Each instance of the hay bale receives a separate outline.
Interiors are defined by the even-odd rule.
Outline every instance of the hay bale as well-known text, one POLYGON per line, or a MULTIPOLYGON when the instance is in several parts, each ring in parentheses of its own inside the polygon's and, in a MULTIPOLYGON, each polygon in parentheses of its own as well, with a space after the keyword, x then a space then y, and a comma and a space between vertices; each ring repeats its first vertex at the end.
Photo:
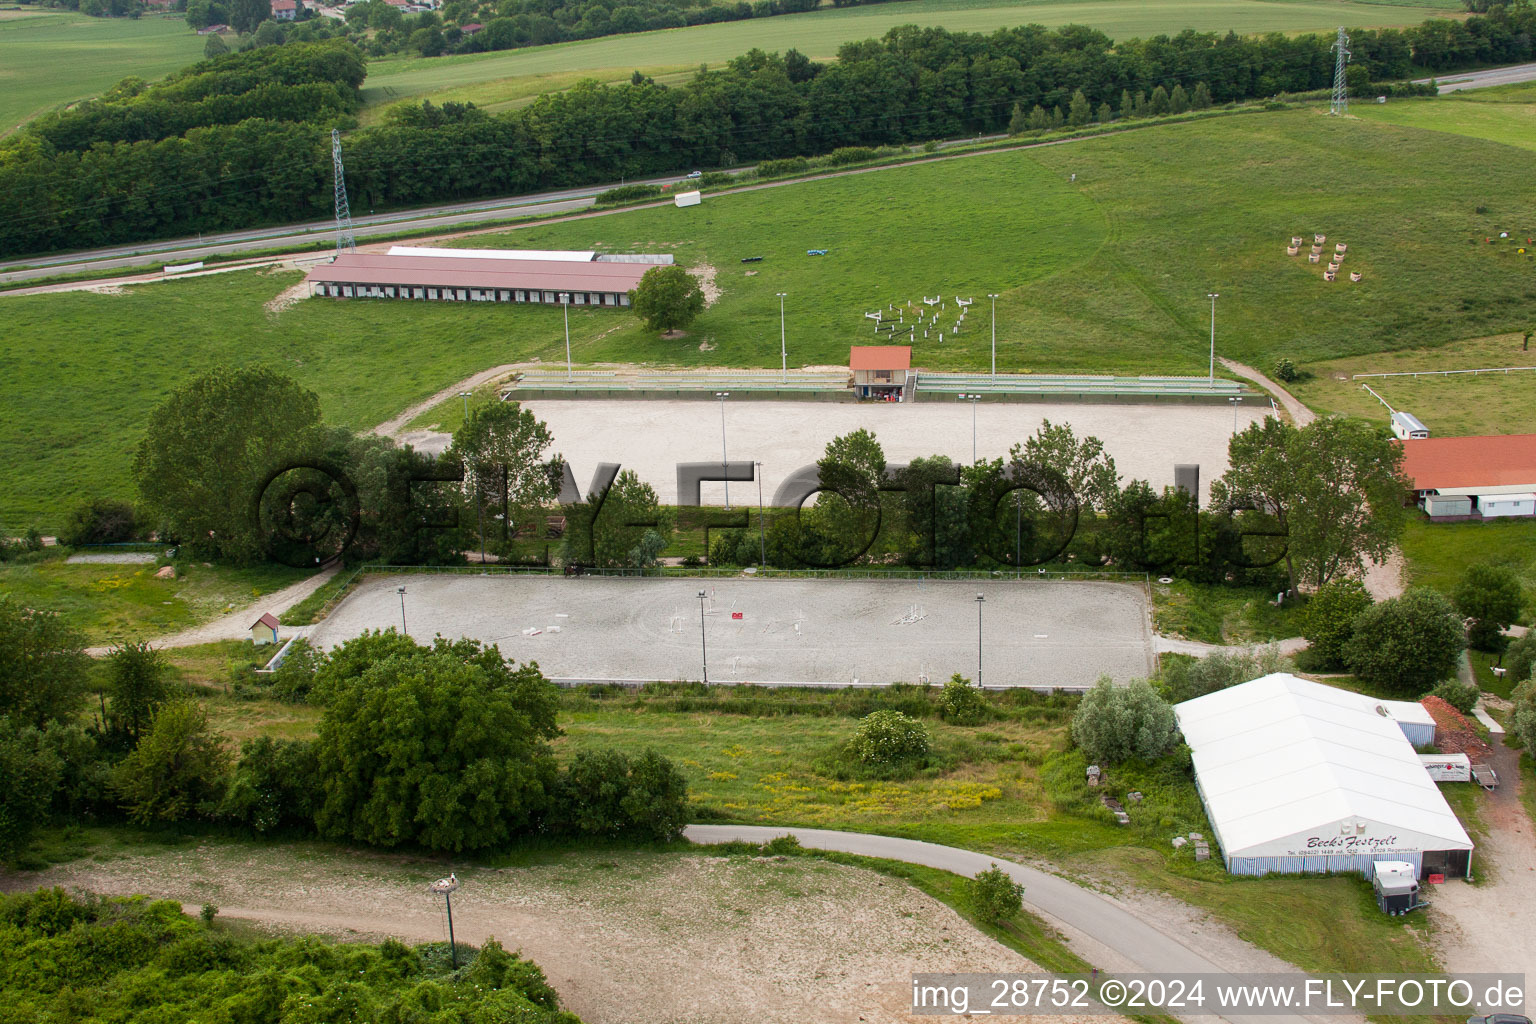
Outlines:
POLYGON ((1331 271, 1324 273, 1324 280, 1328 282, 1333 282, 1336 278, 1336 273, 1331 271))
POLYGON ((1347 244, 1343 243, 1336 243, 1336 253, 1343 253, 1347 251, 1347 244))
POLYGON ((1363 275, 1359 272, 1350 272, 1350 281, 1357 283, 1361 281, 1363 275))
POLYGON ((1322 234, 1314 234, 1314 240, 1315 244, 1320 245, 1324 244, 1326 240, 1326 235, 1322 234))
POLYGON ((1296 256, 1299 251, 1299 247, 1292 245, 1294 246, 1288 246, 1286 250, 1288 256, 1296 256))
POLYGON ((1316 264, 1320 262, 1320 255, 1314 252, 1309 255, 1309 263, 1316 264))

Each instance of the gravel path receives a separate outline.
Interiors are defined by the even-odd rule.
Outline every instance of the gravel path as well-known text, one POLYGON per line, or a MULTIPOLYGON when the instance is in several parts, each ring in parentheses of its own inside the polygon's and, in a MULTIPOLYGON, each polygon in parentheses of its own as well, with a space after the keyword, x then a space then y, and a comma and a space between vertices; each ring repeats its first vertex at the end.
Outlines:
POLYGON ((1317 418, 1313 412, 1293 396, 1283 387, 1254 368, 1221 356, 1219 360, 1224 367, 1245 378, 1258 384, 1276 397, 1295 425, 1304 426, 1317 418))
POLYGON ((495 379, 531 365, 526 363, 515 363, 496 366, 480 372, 442 390, 425 400, 412 405, 401 413, 374 428, 372 434, 398 440, 406 425, 423 412, 465 391, 472 390, 495 379))
POLYGON ((157 559, 157 555, 152 552, 115 552, 113 553, 82 553, 72 554, 65 559, 66 564, 153 564, 157 559))

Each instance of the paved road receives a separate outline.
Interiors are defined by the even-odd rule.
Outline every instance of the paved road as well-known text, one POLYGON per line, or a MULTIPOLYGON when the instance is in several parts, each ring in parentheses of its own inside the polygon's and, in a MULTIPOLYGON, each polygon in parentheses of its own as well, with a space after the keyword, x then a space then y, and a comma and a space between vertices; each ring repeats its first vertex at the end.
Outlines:
POLYGON ((1536 62, 1520 65, 1440 76, 1415 80, 1418 83, 1438 82, 1438 94, 1446 94, 1463 90, 1496 86, 1536 80, 1536 62))
MULTIPOLYGON (((1138 973, 1226 973, 1237 968, 1215 961, 1185 945, 1179 936, 1160 930, 1097 893, 1049 873, 971 851, 908 839, 831 830, 764 826, 694 824, 685 828, 685 838, 703 844, 742 841, 762 843, 780 835, 793 834, 803 846, 924 865, 969 877, 995 864, 1026 887, 1025 904, 1081 933, 1126 958, 1138 973)), ((1237 1018, 1238 1024, 1296 1024, 1306 1017, 1268 1017, 1255 1015, 1237 1018)), ((1251 955, 1264 956, 1260 950, 1250 950, 1251 955)))

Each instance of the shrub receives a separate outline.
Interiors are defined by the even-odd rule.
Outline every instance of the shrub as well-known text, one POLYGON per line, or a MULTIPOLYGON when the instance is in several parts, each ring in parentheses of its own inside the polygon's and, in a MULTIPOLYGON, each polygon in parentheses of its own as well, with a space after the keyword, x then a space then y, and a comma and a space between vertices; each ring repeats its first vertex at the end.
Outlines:
POLYGON ((1133 680, 1125 686, 1117 686, 1106 676, 1085 694, 1072 720, 1072 737, 1089 759, 1108 764, 1117 763, 1136 756, 1147 761, 1155 760, 1174 746, 1178 737, 1177 722, 1171 705, 1154 691, 1146 680, 1133 680))
POLYGON ((1364 610, 1355 620, 1353 634, 1345 647, 1345 663, 1363 681, 1397 689, 1413 695, 1421 694, 1437 683, 1452 676, 1465 643, 1461 616, 1444 596, 1426 588, 1412 588, 1401 597, 1376 604, 1364 610))
POLYGON ((1023 885, 1014 881, 1010 875, 993 863, 990 868, 977 873, 967 886, 968 901, 975 914, 988 924, 998 926, 1016 916, 1022 909, 1022 898, 1025 890, 1023 885))
POLYGON ((134 508, 125 501, 97 498, 84 501, 73 509, 59 535, 60 542, 71 547, 93 544, 107 544, 127 542, 135 538, 136 522, 134 508))
POLYGON ((807 173, 811 167, 810 161, 803 156, 783 159, 765 160, 760 163, 757 168, 757 175, 764 178, 786 175, 807 173))
POLYGON ((218 913, 219 909, 216 905, 210 904, 205 904, 201 907, 200 914, 200 918, 205 925, 211 925, 214 921, 218 913))
POLYGON ((1510 718, 1510 730, 1522 744, 1528 756, 1536 756, 1536 681, 1528 680, 1516 687, 1513 693, 1513 706, 1510 718))
POLYGON ((880 710, 867 715, 861 722, 850 742, 850 750, 861 763, 872 766, 890 766, 919 760, 928 753, 930 741, 927 729, 918 721, 898 711, 880 710))
POLYGON ((1479 697, 1479 693, 1476 687, 1466 685, 1458 680, 1448 679, 1437 685, 1428 695, 1440 698, 1463 714, 1470 714, 1479 697))
POLYGON ((240 757, 220 805, 219 817, 264 835, 280 829, 312 829, 315 796, 321 789, 313 741, 304 740, 283 740, 261 737, 242 744, 240 757))
POLYGON ((1272 376, 1277 380, 1288 383, 1296 381, 1298 377, 1298 373, 1294 363, 1289 358, 1281 357, 1275 364, 1272 371, 1272 376))
POLYGON ((1484 563, 1475 563, 1467 567, 1453 594, 1455 609, 1469 620, 1467 628, 1469 645, 1480 651, 1499 651, 1507 642, 1501 630, 1517 621, 1525 598, 1518 576, 1510 568, 1484 563))
POLYGON ((957 673, 943 687, 937 701, 940 717, 958 724, 974 724, 983 720, 988 716, 990 709, 981 691, 957 673))
POLYGON ((621 186, 601 192, 596 196, 594 202, 596 206, 622 203, 661 196, 662 191, 659 186, 643 184, 621 186))
POLYGON ((1320 660, 1322 666, 1337 666, 1343 664, 1344 650, 1353 633, 1355 623, 1360 614, 1374 602, 1360 581, 1352 579, 1343 579, 1326 583, 1316 591, 1303 610, 1301 628, 1314 657, 1320 660))
POLYGON ((558 788, 557 820, 552 823, 557 829, 588 835, 666 840, 679 836, 688 819, 687 782, 673 762, 649 748, 635 760, 618 751, 581 751, 561 778, 558 788))
POLYGON ((223 790, 229 759, 220 736, 209 728, 206 712, 193 703, 182 701, 163 705, 155 712, 146 732, 113 773, 113 783, 132 819, 137 823, 172 822, 212 813, 223 790))
POLYGON ((282 664, 267 677, 272 697, 290 703, 305 703, 312 691, 316 672, 323 661, 323 652, 315 648, 305 638, 296 638, 289 647, 282 664))
POLYGON ((821 159, 826 166, 841 166, 875 159, 879 154, 875 148, 860 146, 839 147, 821 159))
POLYGON ((786 834, 775 837, 762 846, 763 854, 774 856, 792 856, 800 854, 804 848, 797 837, 792 834, 786 834))
POLYGON ((158 708, 170 694, 165 677, 167 667, 160 653, 146 643, 130 643, 114 648, 109 656, 107 691, 111 700, 108 721, 111 729, 125 734, 136 743, 158 708))
POLYGON ((1501 664, 1506 670, 1506 677, 1514 683, 1520 683, 1532 677, 1533 667, 1536 663, 1536 630, 1511 641, 1502 657, 1501 664))
POLYGON ((1166 659, 1158 680, 1160 693, 1172 704, 1188 700, 1279 671, 1282 666, 1282 659, 1277 645, 1266 645, 1260 648, 1227 652, 1215 651, 1200 659, 1166 659))

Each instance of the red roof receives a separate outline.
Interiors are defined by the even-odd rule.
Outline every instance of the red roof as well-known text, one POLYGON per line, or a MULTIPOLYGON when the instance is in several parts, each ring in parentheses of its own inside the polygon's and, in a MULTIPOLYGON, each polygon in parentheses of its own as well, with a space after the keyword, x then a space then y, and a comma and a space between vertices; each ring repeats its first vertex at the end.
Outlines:
POLYGON ((470 23, 461 26, 461 32, 465 34, 474 34, 482 30, 483 26, 478 23, 470 23))
POLYGON ((261 616, 251 627, 253 630, 258 625, 267 627, 276 630, 280 625, 279 620, 270 613, 263 613, 261 616))
POLYGON ((297 0, 271 0, 270 5, 270 9, 273 13, 280 11, 297 10, 297 0))
POLYGON ((1399 442, 1404 450, 1403 472, 1413 482, 1414 490, 1531 485, 1536 490, 1536 434, 1430 438, 1399 442))
POLYGON ((634 289, 651 265, 638 263, 449 258, 361 253, 348 253, 308 270, 308 281, 347 284, 615 293, 623 293, 634 289))
POLYGON ((885 370, 910 369, 911 346, 852 346, 850 353, 850 370, 885 370))

